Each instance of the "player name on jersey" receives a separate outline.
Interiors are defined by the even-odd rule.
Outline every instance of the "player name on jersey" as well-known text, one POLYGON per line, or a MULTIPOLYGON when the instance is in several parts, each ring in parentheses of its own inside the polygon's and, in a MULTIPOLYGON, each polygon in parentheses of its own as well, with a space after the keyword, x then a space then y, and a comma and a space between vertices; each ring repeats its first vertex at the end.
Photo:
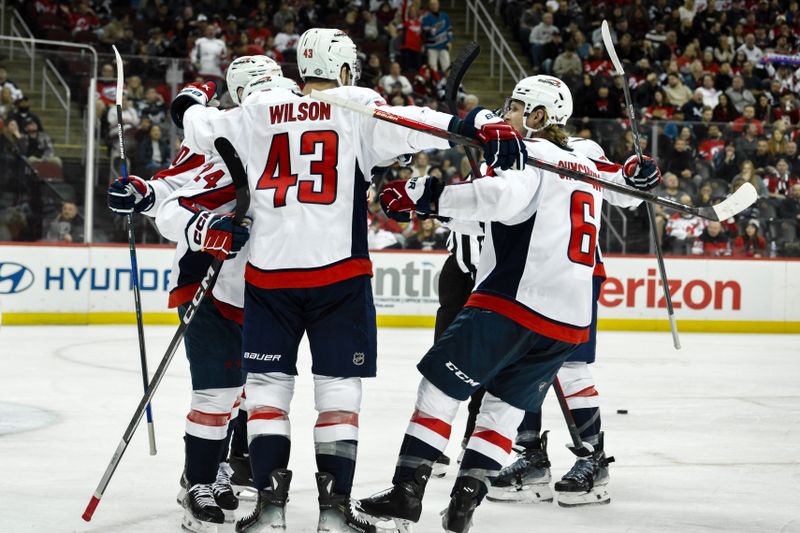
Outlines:
MULTIPOLYGON (((558 162, 558 166, 564 168, 571 170, 580 172, 598 178, 602 177, 598 173, 584 164, 570 161, 564 161, 562 160, 558 162)), ((601 191, 602 187, 594 183, 589 184, 596 190, 601 191)), ((573 178, 559 174, 560 179, 573 180, 573 178)))
POLYGON ((330 104, 316 101, 310 102, 302 102, 298 103, 295 111, 295 103, 287 103, 271 106, 269 108, 270 123, 275 124, 309 120, 314 121, 330 119, 331 108, 330 104))

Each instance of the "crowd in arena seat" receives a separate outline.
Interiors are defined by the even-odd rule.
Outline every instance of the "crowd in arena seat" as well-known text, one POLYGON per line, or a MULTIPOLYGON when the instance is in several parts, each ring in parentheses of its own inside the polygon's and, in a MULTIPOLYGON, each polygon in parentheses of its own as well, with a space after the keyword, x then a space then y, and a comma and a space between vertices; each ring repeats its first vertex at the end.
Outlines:
MULTIPOLYGON (((665 179, 658 193, 700 205, 714 204, 747 181, 760 191, 757 204, 718 229, 701 221, 696 228, 674 213, 658 209, 658 235, 668 252, 711 255, 799 255, 796 183, 800 183, 800 155, 796 146, 800 119, 800 56, 796 56, 800 31, 800 10, 795 2, 740 0, 625 0, 617 2, 582 2, 562 0, 496 0, 488 3, 517 38, 520 56, 529 58, 528 72, 558 75, 572 88, 576 108, 570 125, 576 135, 597 139, 611 160, 620 161, 633 152, 633 140, 626 117, 621 78, 615 76, 601 41, 600 21, 608 18, 620 58, 625 62, 645 152, 657 154, 665 179)), ((447 10, 464 8, 432 0, 243 0, 176 2, 149 0, 128 4, 99 0, 16 2, 38 37, 55 39, 59 36, 104 47, 115 44, 126 59, 126 100, 123 121, 134 171, 146 175, 169 164, 167 153, 175 149, 167 140, 169 89, 165 82, 168 58, 180 58, 185 81, 214 78, 224 87, 224 71, 230 61, 242 55, 267 54, 283 64, 285 74, 299 81, 295 60, 298 36, 312 26, 338 27, 355 39, 362 57, 360 85, 376 89, 392 104, 442 105, 452 37, 447 10)), ((373 200, 371 207, 371 240, 383 247, 420 245, 424 250, 442 248, 444 239, 427 235, 445 235, 437 222, 414 221, 406 226, 387 219, 373 200)), ((420 155, 406 166, 400 163, 374 171, 377 185, 426 171, 453 183, 467 176, 470 168, 461 148, 420 155)), ((114 66, 103 64, 98 83, 98 119, 111 154, 115 156, 114 66)), ((479 104, 477 96, 459 92, 460 115, 479 104)), ((64 58, 70 77, 85 78, 86 66, 64 58)), ((646 218, 641 209, 627 213, 633 227, 647 228, 646 218)), ((221 106, 231 105, 221 90, 221 106)), ((0 93, 0 108, 8 104, 0 93)))
POLYGON ((660 194, 696 205, 715 204, 746 181, 752 183, 760 194, 756 206, 720 226, 658 209, 658 233, 668 253, 715 255, 800 255, 797 233, 800 221, 791 209, 796 203, 794 185, 800 182, 800 161, 797 150, 800 92, 800 8, 797 3, 774 0, 671 0, 603 2, 499 0, 498 11, 516 40, 532 72, 559 76, 572 88, 575 99, 574 130, 601 143, 609 157, 616 160, 633 151, 621 79, 615 74, 601 39, 600 22, 608 19, 616 50, 625 67, 645 151, 655 151, 665 177, 660 194))

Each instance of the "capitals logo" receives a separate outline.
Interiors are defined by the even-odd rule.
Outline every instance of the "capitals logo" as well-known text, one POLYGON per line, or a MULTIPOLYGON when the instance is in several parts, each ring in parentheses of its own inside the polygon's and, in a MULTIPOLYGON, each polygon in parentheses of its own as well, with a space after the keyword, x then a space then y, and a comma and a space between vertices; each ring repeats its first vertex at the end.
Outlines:
POLYGON ((562 83, 560 80, 553 78, 542 77, 537 80, 541 83, 548 84, 553 86, 559 88, 561 87, 562 83))
POLYGON ((30 288, 34 281, 34 276, 31 270, 21 264, 10 262, 0 262, 0 294, 13 294, 22 292, 30 288))

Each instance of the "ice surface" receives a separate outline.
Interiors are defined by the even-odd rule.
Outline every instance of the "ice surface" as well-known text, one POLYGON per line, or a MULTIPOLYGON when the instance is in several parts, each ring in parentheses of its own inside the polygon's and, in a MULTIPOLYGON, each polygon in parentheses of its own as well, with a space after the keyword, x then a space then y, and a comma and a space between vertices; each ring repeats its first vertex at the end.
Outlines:
MULTIPOLYGON (((800 532, 800 342, 797 336, 683 334, 683 351, 673 351, 668 333, 601 332, 599 363, 593 366, 602 400, 607 452, 618 459, 611 466, 611 505, 567 510, 552 504, 527 506, 486 503, 477 511, 474 532, 539 532, 562 531, 612 532, 701 531, 800 532), (628 415, 616 415, 617 409, 628 409, 628 415)), ((150 457, 144 427, 138 431, 90 524, 79 519, 142 395, 135 326, 95 326, 91 327, 3 327, 0 338, 0 533, 83 531, 154 533, 180 531, 181 510, 174 501, 183 460, 183 419, 188 409, 190 385, 187 364, 181 348, 153 401, 159 455, 150 457)), ((366 496, 388 486, 400 441, 413 407, 418 377, 414 364, 430 345, 432 330, 383 329, 379 337, 379 378, 366 381, 354 496, 366 496)), ((314 415, 307 345, 302 344, 301 373, 292 407, 293 451, 291 466, 295 473, 287 515, 290 532, 313 532, 317 521, 312 430, 314 415)), ((550 430, 552 474, 557 479, 572 465, 572 457, 562 444, 570 441, 554 398, 545 403, 544 426, 550 430)), ((440 531, 438 512, 445 507, 456 469, 453 465, 445 480, 431 479, 418 532, 440 531)), ((146 327, 150 369, 155 369, 175 328, 146 327)), ((453 430, 460 437, 464 424, 465 406, 453 430)), ((460 438, 454 438, 447 452, 455 459, 460 438)), ((234 531, 231 524, 220 531, 234 531)))

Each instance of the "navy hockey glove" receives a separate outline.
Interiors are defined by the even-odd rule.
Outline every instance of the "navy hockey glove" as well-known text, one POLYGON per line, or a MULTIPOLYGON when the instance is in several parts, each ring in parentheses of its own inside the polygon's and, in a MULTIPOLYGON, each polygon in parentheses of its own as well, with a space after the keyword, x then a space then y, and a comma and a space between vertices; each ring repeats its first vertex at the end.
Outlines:
MULTIPOLYGON (((435 205, 444 187, 442 183, 430 176, 422 176, 403 181, 399 180, 386 184, 381 191, 380 196, 381 205, 385 213, 391 218, 398 220, 393 214, 407 214, 413 211, 422 216, 435 214, 435 205)), ((400 221, 409 221, 405 219, 400 221)))
POLYGON ((155 201, 155 195, 152 189, 148 185, 146 181, 137 176, 129 175, 127 185, 123 184, 123 178, 119 177, 109 186, 107 194, 107 200, 109 208, 115 213, 121 215, 126 215, 133 212, 141 213, 150 209, 153 205, 155 201))
POLYGON ((478 107, 468 113, 460 127, 460 133, 466 136, 478 139, 483 145, 484 159, 489 166, 494 168, 522 170, 525 166, 527 158, 526 148, 519 133, 508 123, 488 109, 478 107))
POLYGON ((643 156, 643 162, 640 163, 638 156, 635 155, 628 158, 623 165, 623 175, 627 183, 631 186, 639 190, 648 190, 657 186, 661 181, 661 172, 654 160, 647 156, 643 156))
POLYGON ((189 247, 192 251, 203 251, 223 260, 235 257, 236 253, 240 251, 249 238, 249 227, 245 225, 234 225, 232 214, 214 214, 207 211, 203 211, 194 216, 186 227, 186 236, 189 247))
POLYGON ((203 83, 195 82, 187 84, 176 96, 173 100, 170 106, 170 113, 173 121, 179 128, 183 128, 183 118, 184 114, 189 107, 198 104, 206 106, 216 93, 216 83, 212 81, 207 81, 203 83))

